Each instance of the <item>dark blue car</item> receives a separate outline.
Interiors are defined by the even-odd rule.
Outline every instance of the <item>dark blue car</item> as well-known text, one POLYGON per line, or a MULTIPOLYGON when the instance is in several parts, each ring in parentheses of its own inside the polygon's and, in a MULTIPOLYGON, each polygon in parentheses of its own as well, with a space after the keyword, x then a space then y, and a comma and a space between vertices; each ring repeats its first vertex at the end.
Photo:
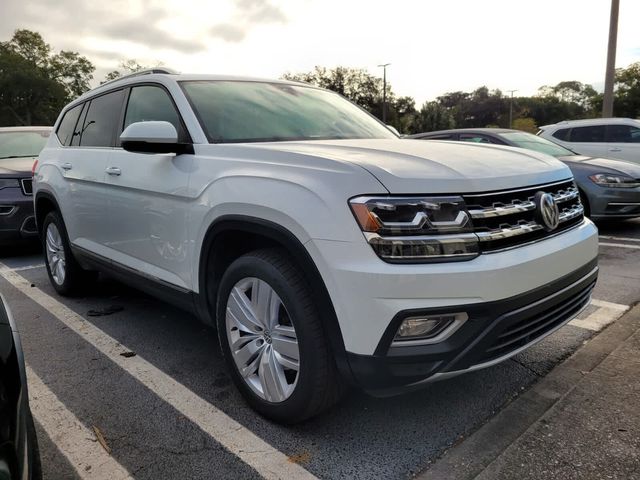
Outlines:
POLYGON ((431 132, 412 135, 404 138, 431 140, 461 141, 517 147, 536 151, 554 156, 566 164, 571 170, 578 186, 585 209, 585 213, 593 219, 640 217, 640 164, 612 159, 591 157, 580 155, 541 137, 517 130, 493 128, 478 128, 476 129, 456 129, 431 132))
POLYGON ((36 158, 46 143, 51 131, 51 127, 9 127, 0 129, 0 245, 15 245, 30 240, 37 240, 37 230, 34 215, 32 192, 32 174, 31 169, 36 158))

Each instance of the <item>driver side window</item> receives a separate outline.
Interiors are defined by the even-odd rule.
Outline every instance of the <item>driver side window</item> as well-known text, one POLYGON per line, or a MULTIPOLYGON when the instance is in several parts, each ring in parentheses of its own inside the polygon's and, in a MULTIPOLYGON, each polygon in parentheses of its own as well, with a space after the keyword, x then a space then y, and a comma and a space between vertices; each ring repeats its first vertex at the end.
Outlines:
POLYGON ((148 85, 132 87, 130 93, 125 116, 123 129, 135 122, 150 121, 165 121, 170 123, 175 127, 178 134, 178 142, 187 142, 187 136, 179 115, 168 93, 160 87, 148 85))

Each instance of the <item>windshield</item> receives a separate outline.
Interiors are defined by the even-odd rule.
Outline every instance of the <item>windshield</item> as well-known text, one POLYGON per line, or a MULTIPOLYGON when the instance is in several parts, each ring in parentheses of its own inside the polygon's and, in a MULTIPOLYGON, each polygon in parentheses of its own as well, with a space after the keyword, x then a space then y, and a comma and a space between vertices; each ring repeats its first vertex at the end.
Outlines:
POLYGON ((0 132, 0 159, 6 158, 29 157, 34 157, 38 155, 44 147, 50 134, 49 130, 36 130, 28 131, 20 131, 0 132))
POLYGON ((575 153, 561 146, 538 136, 524 132, 509 132, 505 133, 499 133, 498 135, 512 143, 515 146, 536 151, 558 157, 576 155, 575 153))
POLYGON ((335 93, 310 87, 274 83, 237 81, 184 81, 181 85, 197 115, 209 141, 213 143, 258 142, 303 140, 342 139, 398 138, 372 116, 335 93))

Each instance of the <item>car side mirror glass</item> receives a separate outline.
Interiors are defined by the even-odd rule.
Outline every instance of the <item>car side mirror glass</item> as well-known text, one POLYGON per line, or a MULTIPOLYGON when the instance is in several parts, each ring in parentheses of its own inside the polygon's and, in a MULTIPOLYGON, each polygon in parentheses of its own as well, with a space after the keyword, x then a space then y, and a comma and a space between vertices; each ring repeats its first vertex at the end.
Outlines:
POLYGON ((171 153, 180 154, 193 152, 193 148, 191 144, 179 143, 177 130, 171 123, 164 121, 146 121, 142 122, 135 122, 126 127, 120 136, 121 146, 127 151, 139 153, 171 153))

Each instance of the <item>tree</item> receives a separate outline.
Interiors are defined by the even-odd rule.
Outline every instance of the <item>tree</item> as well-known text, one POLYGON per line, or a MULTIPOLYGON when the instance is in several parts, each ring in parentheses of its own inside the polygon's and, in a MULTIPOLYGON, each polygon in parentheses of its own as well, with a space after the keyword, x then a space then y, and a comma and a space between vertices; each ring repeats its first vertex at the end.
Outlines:
POLYGON ((133 59, 129 59, 120 61, 119 66, 120 70, 114 70, 108 73, 105 78, 101 83, 102 84, 108 81, 114 80, 128 74, 133 73, 149 68, 149 67, 139 64, 137 60, 133 59), (119 71, 122 70, 123 72, 119 71))
POLYGON ((614 111, 616 115, 621 117, 640 118, 640 62, 637 62, 627 67, 616 70, 615 84, 616 88, 614 103, 614 111))
POLYGON ((432 101, 430 102, 426 102, 421 108, 416 117, 414 125, 414 133, 426 132, 440 130, 455 128, 456 124, 455 119, 451 111, 452 107, 447 107, 436 101, 432 101))
POLYGON ((0 125, 49 125, 53 124, 61 108, 72 99, 88 90, 94 68, 90 61, 76 52, 64 51, 55 54, 39 33, 28 30, 16 30, 10 41, 0 42, 0 125))

